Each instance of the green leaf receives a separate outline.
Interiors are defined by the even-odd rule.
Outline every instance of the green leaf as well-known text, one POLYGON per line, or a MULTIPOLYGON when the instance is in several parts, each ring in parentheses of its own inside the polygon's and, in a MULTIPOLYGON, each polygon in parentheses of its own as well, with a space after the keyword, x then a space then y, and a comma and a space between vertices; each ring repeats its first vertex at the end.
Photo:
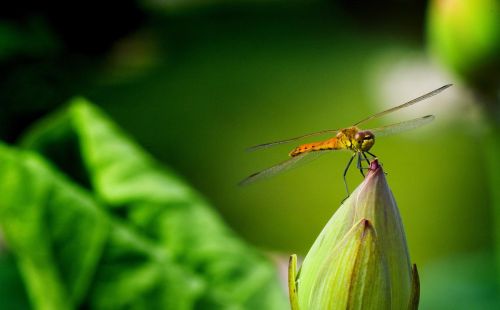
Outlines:
POLYGON ((69 309, 82 295, 82 289, 89 284, 91 272, 97 263, 108 228, 104 217, 99 215, 97 208, 92 208, 93 201, 86 196, 79 193, 77 188, 67 186, 61 179, 56 177, 43 160, 35 154, 12 150, 2 145, 0 149, 0 188, 3 195, 0 207, 0 221, 8 244, 17 257, 19 266, 32 299, 40 309, 69 309), (76 246, 79 253, 74 252, 76 246))
POLYGON ((23 285, 21 276, 13 258, 11 254, 3 253, 0 249, 0 284, 0 297, 2 308, 7 309, 29 309, 29 300, 24 285, 23 285))
POLYGON ((214 309, 286 309, 286 300, 277 279, 275 268, 256 251, 242 242, 225 225, 205 201, 167 168, 159 164, 124 134, 96 108, 82 98, 74 100, 67 109, 39 123, 23 140, 24 152, 8 146, 0 146, 0 191, 4 194, 0 200, 0 223, 4 229, 7 242, 15 254, 33 305, 39 309, 71 309, 84 306, 102 309, 130 308, 145 309, 189 309, 193 308, 214 309))

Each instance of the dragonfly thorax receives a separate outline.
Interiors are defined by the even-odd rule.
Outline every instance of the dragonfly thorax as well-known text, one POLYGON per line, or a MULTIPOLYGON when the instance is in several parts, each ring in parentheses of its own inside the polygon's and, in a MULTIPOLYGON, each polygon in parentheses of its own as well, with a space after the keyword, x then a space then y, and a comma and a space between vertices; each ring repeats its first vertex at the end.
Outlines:
POLYGON ((363 152, 369 151, 374 144, 375 142, 375 137, 373 133, 370 131, 366 130, 364 131, 360 131, 356 132, 352 140, 352 148, 354 151, 363 152))

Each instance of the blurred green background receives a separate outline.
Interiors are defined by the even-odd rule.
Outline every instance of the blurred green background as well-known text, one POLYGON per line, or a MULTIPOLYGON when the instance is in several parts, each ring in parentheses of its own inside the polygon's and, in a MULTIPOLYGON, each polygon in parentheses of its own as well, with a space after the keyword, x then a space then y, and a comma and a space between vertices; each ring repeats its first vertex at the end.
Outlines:
MULTIPOLYGON (((422 104, 370 124, 374 126, 395 122, 433 113, 438 117, 430 126, 407 133, 379 139, 372 150, 381 160, 402 215, 412 259, 419 266, 422 286, 421 309, 493 309, 500 305, 494 249, 497 245, 494 195, 500 188, 492 182, 485 138, 498 124, 498 118, 484 116, 498 109, 498 71, 491 65, 475 66, 483 59, 498 61, 498 53, 477 53, 460 60, 460 70, 456 70, 454 49, 465 48, 468 32, 457 35, 464 40, 458 48, 453 47, 453 40, 446 31, 464 31, 453 27, 447 14, 462 6, 461 1, 392 1, 367 3, 358 1, 221 1, 157 1, 132 1, 44 3, 30 2, 14 9, 0 8, 0 137, 11 144, 35 121, 61 107, 73 96, 82 95, 97 104, 152 155, 171 167, 215 206, 229 226, 248 242, 264 251, 286 256, 292 253, 305 254, 344 196, 342 173, 349 157, 348 153, 339 152, 277 177, 241 188, 236 183, 249 174, 283 160, 294 144, 252 154, 243 151, 249 146, 319 130, 348 126, 370 114, 401 103, 448 83, 456 85, 422 104), (477 72, 468 67, 492 69, 477 72)), ((476 31, 486 34, 477 48, 498 50, 498 23, 493 22, 476 31)), ((477 6, 487 6, 485 15, 498 16, 498 2, 478 1, 477 6)), ((362 180, 353 168, 347 176, 352 189, 362 180)), ((474 8, 465 8, 463 12, 475 14, 474 8)), ((466 23, 470 20, 464 17, 456 23, 466 23)))

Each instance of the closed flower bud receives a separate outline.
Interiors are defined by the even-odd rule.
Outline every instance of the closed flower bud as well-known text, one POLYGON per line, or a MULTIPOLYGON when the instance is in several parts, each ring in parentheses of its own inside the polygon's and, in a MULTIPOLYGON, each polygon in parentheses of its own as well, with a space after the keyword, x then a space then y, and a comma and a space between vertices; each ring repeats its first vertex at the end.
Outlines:
POLYGON ((294 273, 296 258, 292 255, 289 273, 289 281, 292 309, 308 310, 319 309, 417 309, 419 292, 418 276, 415 265, 412 272, 403 226, 395 200, 389 188, 383 170, 376 159, 371 164, 370 171, 365 179, 336 212, 322 231, 305 258, 298 276, 294 273))

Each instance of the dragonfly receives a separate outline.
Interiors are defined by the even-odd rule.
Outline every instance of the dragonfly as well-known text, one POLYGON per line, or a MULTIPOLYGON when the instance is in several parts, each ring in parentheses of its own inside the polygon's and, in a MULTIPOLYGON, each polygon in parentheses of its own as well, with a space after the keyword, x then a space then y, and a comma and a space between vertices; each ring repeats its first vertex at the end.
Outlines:
POLYGON ((334 151, 343 150, 347 150, 353 152, 343 172, 343 179, 347 194, 349 197, 349 191, 346 178, 347 173, 355 157, 357 157, 357 168, 364 178, 364 173, 363 160, 370 164, 367 154, 373 158, 377 157, 370 151, 375 142, 375 138, 385 136, 396 134, 418 128, 427 124, 434 120, 435 116, 429 115, 401 122, 367 130, 362 130, 359 126, 365 123, 379 118, 408 107, 438 94, 453 85, 451 83, 443 86, 409 101, 381 112, 369 116, 353 124, 352 126, 338 129, 327 129, 279 141, 261 144, 248 148, 248 151, 253 151, 265 149, 287 143, 295 142, 304 138, 329 134, 334 136, 325 140, 309 143, 302 144, 294 148, 289 154, 291 158, 261 171, 252 174, 241 181, 238 185, 247 185, 256 181, 268 178, 288 170, 316 158, 321 155, 334 151))

